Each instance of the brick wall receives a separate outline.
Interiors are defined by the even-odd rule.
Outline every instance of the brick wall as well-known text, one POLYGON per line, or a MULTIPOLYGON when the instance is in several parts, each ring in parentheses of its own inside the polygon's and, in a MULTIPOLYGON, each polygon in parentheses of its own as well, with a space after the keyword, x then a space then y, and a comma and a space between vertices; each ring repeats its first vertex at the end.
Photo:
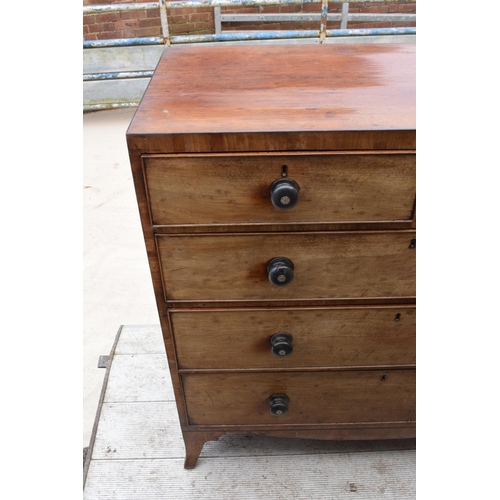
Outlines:
MULTIPOLYGON (((83 15, 83 34, 84 40, 94 40, 118 38, 130 38, 160 36, 161 32, 159 9, 149 10, 83 15)), ((169 31, 171 35, 198 34, 215 33, 213 8, 189 8, 171 9, 167 8, 167 15, 169 23, 169 31)), ((416 2, 410 0, 397 2, 383 1, 377 2, 349 3, 349 13, 416 13, 416 2)), ((265 30, 294 29, 319 29, 319 22, 294 22, 266 23, 258 22, 254 23, 223 23, 223 30, 265 30)), ((291 13, 310 12, 319 13, 321 4, 304 4, 306 5, 269 6, 262 9, 242 7, 226 7, 221 9, 222 13, 291 13)), ((413 27, 415 23, 392 22, 378 23, 360 23, 348 22, 348 28, 413 27)), ((151 0, 83 0, 83 5, 89 5, 135 3, 151 2, 151 0)), ((339 13, 341 9, 341 3, 330 2, 328 13, 339 13)), ((339 29, 340 22, 331 22, 327 24, 327 29, 339 29)))
MULTIPOLYGON (((159 9, 145 10, 125 12, 118 12, 83 15, 83 40, 100 40, 118 38, 129 38, 159 36, 161 35, 161 26, 159 13, 159 9)), ((83 5, 125 4, 128 3, 147 3, 152 0, 83 0, 83 5)))
POLYGON ((199 34, 211 34, 215 32, 213 8, 187 8, 169 9, 167 4, 167 16, 169 23, 169 34, 174 35, 199 34))

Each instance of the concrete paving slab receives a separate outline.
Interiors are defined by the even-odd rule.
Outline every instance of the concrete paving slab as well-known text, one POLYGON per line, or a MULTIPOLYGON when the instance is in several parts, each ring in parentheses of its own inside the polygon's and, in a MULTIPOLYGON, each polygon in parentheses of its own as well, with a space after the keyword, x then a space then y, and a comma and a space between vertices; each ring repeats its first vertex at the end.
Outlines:
POLYGON ((122 324, 154 324, 159 323, 139 217, 125 139, 125 133, 136 109, 120 109, 86 114, 83 117, 83 244, 83 363, 84 369, 83 404, 84 408, 83 447, 88 446, 95 417, 105 371, 97 368, 98 357, 109 353, 118 329, 122 324))

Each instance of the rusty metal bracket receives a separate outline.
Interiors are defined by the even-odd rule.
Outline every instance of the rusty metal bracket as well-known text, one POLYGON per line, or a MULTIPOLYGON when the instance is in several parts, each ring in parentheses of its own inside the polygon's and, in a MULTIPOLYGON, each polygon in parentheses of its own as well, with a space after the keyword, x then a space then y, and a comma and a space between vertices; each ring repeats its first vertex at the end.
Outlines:
POLYGON ((321 12, 320 31, 320 38, 319 43, 323 43, 326 37, 327 22, 328 8, 328 0, 322 0, 321 12))
POLYGON ((107 368, 108 363, 110 359, 110 356, 108 355, 100 355, 99 358, 97 367, 100 368, 107 368))

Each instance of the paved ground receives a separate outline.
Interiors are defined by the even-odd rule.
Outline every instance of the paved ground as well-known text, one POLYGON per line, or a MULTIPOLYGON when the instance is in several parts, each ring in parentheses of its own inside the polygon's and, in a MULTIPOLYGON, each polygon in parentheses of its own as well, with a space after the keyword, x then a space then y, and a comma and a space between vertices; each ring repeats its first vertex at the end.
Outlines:
POLYGON ((88 446, 105 371, 97 368, 98 356, 109 353, 119 326, 123 324, 159 324, 136 203, 125 139, 126 130, 134 113, 135 109, 121 109, 87 114, 83 116, 84 147, 83 197, 84 201, 84 304, 83 359, 84 373, 83 402, 84 408, 83 447, 88 446))
POLYGON ((185 452, 160 326, 156 325, 125 325, 120 333, 114 354, 110 362, 109 376, 100 414, 99 424, 91 452, 83 500, 231 500, 235 499, 312 500, 343 500, 353 495, 358 500, 413 500, 415 496, 415 469, 416 457, 414 440, 366 441, 329 441, 271 437, 259 435, 226 435, 205 444, 195 469, 187 470, 183 467, 185 452))

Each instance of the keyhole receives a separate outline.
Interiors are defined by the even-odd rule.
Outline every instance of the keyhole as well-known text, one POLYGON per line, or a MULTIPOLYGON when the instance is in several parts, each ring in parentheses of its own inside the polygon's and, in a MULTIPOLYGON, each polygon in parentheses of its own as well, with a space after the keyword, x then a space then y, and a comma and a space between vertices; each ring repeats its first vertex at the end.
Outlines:
POLYGON ((282 167, 281 176, 283 177, 287 177, 288 173, 288 167, 287 165, 283 165, 282 167))
POLYGON ((401 317, 401 314, 399 313, 397 314, 396 315, 395 320, 396 322, 400 321, 401 317))
POLYGON ((381 381, 383 382, 386 381, 387 377, 386 375, 382 375, 381 377, 381 381))

